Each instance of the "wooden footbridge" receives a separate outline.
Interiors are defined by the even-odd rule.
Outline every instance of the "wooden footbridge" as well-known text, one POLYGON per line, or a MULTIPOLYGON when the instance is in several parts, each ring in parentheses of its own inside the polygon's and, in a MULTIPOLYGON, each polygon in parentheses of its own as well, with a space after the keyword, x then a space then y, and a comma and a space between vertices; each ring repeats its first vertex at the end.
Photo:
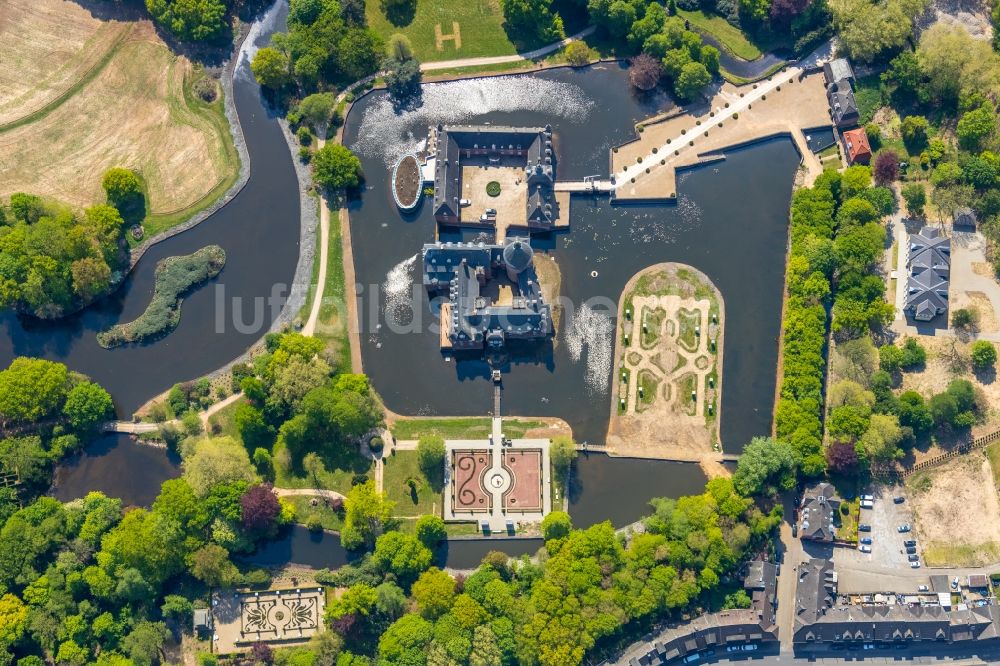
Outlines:
POLYGON ((668 462, 699 462, 704 459, 714 460, 720 463, 737 463, 740 457, 740 454, 717 452, 708 453, 700 455, 694 454, 688 458, 683 458, 674 456, 668 457, 634 455, 629 453, 619 455, 614 448, 603 445, 597 445, 585 443, 578 443, 576 447, 578 452, 585 453, 602 453, 613 457, 636 458, 655 460, 660 460, 668 462))

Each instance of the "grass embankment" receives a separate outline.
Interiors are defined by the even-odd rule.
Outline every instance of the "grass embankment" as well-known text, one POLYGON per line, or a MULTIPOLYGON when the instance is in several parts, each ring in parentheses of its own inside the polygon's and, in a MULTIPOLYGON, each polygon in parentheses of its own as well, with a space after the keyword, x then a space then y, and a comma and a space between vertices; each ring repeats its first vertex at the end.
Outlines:
POLYGON ((386 39, 394 33, 402 33, 410 40, 417 58, 424 62, 475 57, 509 55, 517 53, 516 45, 509 39, 503 27, 504 18, 499 3, 481 1, 471 2, 460 0, 442 0, 438 2, 418 2, 414 17, 404 17, 395 25, 387 19, 378 2, 367 2, 366 13, 368 25, 386 39), (457 34, 459 39, 447 39, 452 34, 457 34), (458 23, 458 31, 455 33, 453 23, 458 23), (439 42, 437 37, 438 31, 442 38, 439 42))
POLYGON ((196 286, 216 276, 224 268, 226 257, 225 252, 220 246, 210 245, 189 255, 167 258, 160 261, 155 270, 155 282, 153 298, 145 312, 132 322, 117 325, 97 335, 98 343, 105 348, 111 348, 124 344, 144 341, 167 334, 177 326, 180 320, 183 296, 196 286))
MULTIPOLYGON (((416 440, 425 435, 437 435, 447 439, 488 439, 492 429, 492 420, 487 417, 474 417, 470 418, 433 418, 399 419, 389 427, 396 440, 416 440)), ((538 421, 503 419, 503 431, 506 436, 512 438, 523 438, 528 430, 545 427, 545 423, 538 421)))
MULTIPOLYGON (((148 23, 130 23, 127 30, 111 30, 106 22, 87 36, 75 35, 75 28, 51 21, 48 12, 31 12, 19 25, 19 39, 5 40, 0 50, 0 83, 9 77, 10 67, 17 74, 22 63, 32 61, 34 87, 14 86, 15 101, 23 100, 19 113, 0 113, 9 122, 0 129, 0 151, 5 157, 0 186, 0 198, 17 191, 28 191, 81 208, 105 199, 99 176, 113 166, 125 166, 141 174, 147 186, 146 238, 181 222, 212 204, 237 180, 240 159, 233 143, 220 94, 209 103, 195 93, 219 86, 187 59, 172 52, 148 23), (48 42, 67 46, 59 57, 38 60, 38 44, 48 42)), ((27 0, 11 0, 11 12, 23 14, 27 0)), ((12 102, 0 84, 0 112, 12 102)), ((44 6, 53 0, 38 0, 44 6)))
POLYGON ((295 507, 295 522, 302 524, 310 524, 314 518, 318 520, 323 529, 338 532, 342 531, 343 525, 342 512, 335 511, 327 501, 320 497, 300 496, 288 496, 283 499, 289 502, 295 507))
POLYGON ((741 30, 731 24, 719 15, 709 14, 701 10, 693 11, 678 9, 676 14, 690 22, 691 26, 715 38, 730 53, 745 60, 754 60, 762 56, 762 50, 751 42, 741 30))
MULTIPOLYGON (((346 324, 347 314, 343 249, 338 208, 332 208, 330 214, 328 260, 324 286, 322 303, 313 336, 322 339, 327 345, 328 350, 333 351, 339 367, 346 371, 350 368, 351 356, 346 324)), ((320 234, 316 233, 316 247, 312 269, 311 285, 300 315, 303 320, 308 318, 318 283, 320 263, 320 234)))
POLYGON ((363 476, 370 480, 374 478, 373 464, 371 460, 361 457, 353 447, 339 452, 318 452, 324 467, 314 475, 297 465, 286 465, 281 462, 285 456, 283 443, 279 442, 274 446, 275 474, 274 486, 284 488, 317 488, 331 490, 346 495, 353 486, 353 481, 363 476))

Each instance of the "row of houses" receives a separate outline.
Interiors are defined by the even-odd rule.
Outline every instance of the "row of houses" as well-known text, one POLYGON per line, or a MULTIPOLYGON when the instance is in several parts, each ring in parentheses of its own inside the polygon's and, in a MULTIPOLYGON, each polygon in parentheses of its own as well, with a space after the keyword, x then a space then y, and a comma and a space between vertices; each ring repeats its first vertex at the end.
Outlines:
POLYGON ((855 604, 843 603, 838 595, 837 574, 831 561, 815 558, 798 566, 797 571, 793 643, 799 646, 822 645, 850 645, 858 643, 907 644, 935 642, 944 643, 959 643, 967 641, 981 641, 1000 638, 1000 607, 986 604, 973 607, 963 603, 948 607, 938 604, 906 603, 877 603, 855 604))
POLYGON ((823 64, 823 69, 831 115, 835 128, 840 129, 845 152, 850 164, 868 164, 872 156, 872 150, 865 129, 856 126, 861 118, 854 94, 855 76, 849 61, 845 58, 839 58, 823 64))
POLYGON ((948 297, 950 274, 950 239, 943 234, 939 228, 925 225, 917 234, 908 234, 906 292, 904 298, 904 310, 916 321, 929 321, 940 315, 946 314, 948 309, 948 297))
POLYGON ((712 655, 720 656, 729 653, 756 649, 765 644, 777 644, 778 636, 775 613, 776 603, 777 567, 774 563, 755 561, 750 563, 744 581, 744 588, 751 597, 751 607, 747 609, 732 609, 700 616, 686 623, 668 626, 645 640, 633 645, 616 661, 604 662, 621 666, 656 666, 673 662, 690 663, 712 655))

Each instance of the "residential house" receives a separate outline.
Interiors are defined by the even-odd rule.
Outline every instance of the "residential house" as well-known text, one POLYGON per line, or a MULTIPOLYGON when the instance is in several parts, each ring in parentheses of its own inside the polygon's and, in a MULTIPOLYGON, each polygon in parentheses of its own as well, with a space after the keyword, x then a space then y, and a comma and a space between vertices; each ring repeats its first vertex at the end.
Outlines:
POLYGON ((836 514, 842 501, 831 484, 823 482, 806 489, 800 504, 798 520, 799 537, 803 539, 825 542, 833 542, 836 538, 836 529, 835 524, 836 514))
POLYGON ((851 130, 843 131, 842 136, 849 164, 869 164, 872 156, 872 152, 866 131, 862 128, 857 128, 851 130))
POLYGON ((937 227, 925 226, 916 234, 909 234, 906 263, 908 272, 906 291, 904 298, 904 311, 916 321, 929 321, 947 312, 950 271, 950 241, 937 227))

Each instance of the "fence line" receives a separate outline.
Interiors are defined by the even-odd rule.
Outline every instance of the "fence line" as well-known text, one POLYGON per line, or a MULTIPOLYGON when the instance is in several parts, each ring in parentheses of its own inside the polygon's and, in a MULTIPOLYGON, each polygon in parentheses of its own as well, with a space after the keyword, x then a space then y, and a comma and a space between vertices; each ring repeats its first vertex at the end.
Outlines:
POLYGON ((893 469, 871 470, 872 479, 879 479, 889 481, 902 481, 915 473, 939 466, 957 457, 968 453, 974 450, 982 450, 992 443, 1000 440, 1000 429, 956 447, 951 451, 920 462, 912 466, 901 470, 893 469))

